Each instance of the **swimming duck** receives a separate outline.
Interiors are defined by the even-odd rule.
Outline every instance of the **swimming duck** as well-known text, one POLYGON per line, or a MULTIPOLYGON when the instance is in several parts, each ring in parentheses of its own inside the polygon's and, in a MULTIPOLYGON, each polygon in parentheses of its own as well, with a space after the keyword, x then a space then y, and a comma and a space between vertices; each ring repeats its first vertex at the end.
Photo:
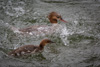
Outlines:
POLYGON ((32 45, 25 45, 18 48, 8 53, 8 55, 15 56, 13 57, 18 57, 26 55, 35 54, 33 53, 39 52, 43 50, 45 45, 47 45, 49 43, 54 43, 54 42, 48 39, 43 39, 38 46, 32 45))
POLYGON ((58 22, 57 21, 59 20, 63 22, 67 22, 66 21, 62 19, 61 15, 55 12, 51 12, 48 16, 49 21, 53 24, 51 26, 43 25, 33 26, 35 25, 22 29, 18 29, 12 26, 11 27, 12 30, 16 33, 24 34, 35 35, 40 35, 51 34, 58 28, 59 28, 58 22))

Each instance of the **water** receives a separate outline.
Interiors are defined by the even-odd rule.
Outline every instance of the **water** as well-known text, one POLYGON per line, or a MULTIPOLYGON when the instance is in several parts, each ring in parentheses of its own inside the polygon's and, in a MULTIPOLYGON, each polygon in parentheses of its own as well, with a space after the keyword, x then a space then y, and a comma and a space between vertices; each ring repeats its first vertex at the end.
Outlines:
POLYGON ((0 67, 43 67, 100 67, 100 50, 99 52, 100 46, 100 41, 99 43, 100 37, 100 18, 99 20, 100 14, 99 16, 100 12, 100 1, 98 0, 79 0, 81 1, 73 0, 53 0, 55 1, 49 0, 28 0, 21 1, 23 0, 15 0, 17 1, 9 0, 1 0, 0 3, 0 67), (61 24, 62 28, 61 32, 57 34, 57 33, 53 35, 40 37, 32 36, 28 36, 28 37, 17 34, 11 31, 7 25, 6 27, 6 23, 10 23, 9 24, 14 26, 17 28, 24 28, 33 25, 44 25, 42 24, 48 25, 50 24, 47 18, 48 13, 52 11, 55 11, 61 14, 64 20, 65 20, 69 23, 64 23, 59 21, 59 24, 61 24), (22 45, 33 44, 34 44, 38 45, 42 39, 44 39, 47 38, 51 39, 57 43, 55 44, 47 45, 42 53, 36 54, 26 58, 15 58, 7 56, 7 52, 11 51, 11 50, 16 48, 22 45))

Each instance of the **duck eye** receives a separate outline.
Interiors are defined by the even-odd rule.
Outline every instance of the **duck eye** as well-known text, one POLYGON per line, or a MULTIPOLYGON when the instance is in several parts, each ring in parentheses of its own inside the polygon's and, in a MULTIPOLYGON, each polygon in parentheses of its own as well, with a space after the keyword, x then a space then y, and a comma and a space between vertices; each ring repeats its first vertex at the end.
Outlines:
POLYGON ((57 18, 60 18, 58 15, 57 18))

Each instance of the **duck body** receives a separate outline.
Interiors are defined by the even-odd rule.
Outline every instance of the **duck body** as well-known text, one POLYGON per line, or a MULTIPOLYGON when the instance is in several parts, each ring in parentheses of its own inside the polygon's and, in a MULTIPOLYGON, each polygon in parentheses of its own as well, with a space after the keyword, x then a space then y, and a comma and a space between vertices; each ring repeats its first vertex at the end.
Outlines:
POLYGON ((51 26, 45 25, 41 25, 33 26, 35 25, 22 29, 18 29, 14 27, 11 27, 12 30, 16 33, 24 34, 33 35, 48 35, 53 33, 57 30, 55 29, 58 29, 60 24, 58 24, 57 20, 59 20, 65 22, 67 22, 63 20, 61 16, 60 14, 59 16, 59 14, 55 12, 51 12, 48 16, 49 21, 53 24, 51 26))
POLYGON ((42 40, 39 46, 31 45, 25 45, 18 48, 8 53, 8 55, 14 56, 15 57, 19 57, 20 56, 33 54, 37 52, 39 52, 43 50, 45 45, 48 43, 53 43, 51 40, 45 39, 43 40, 42 40))
POLYGON ((50 35, 54 33, 59 29, 60 29, 60 25, 58 24, 54 24, 50 26, 33 26, 23 29, 19 29, 19 32, 23 34, 35 35, 39 35, 38 36, 40 35, 42 36, 46 35, 50 35))
POLYGON ((38 52, 42 50, 42 47, 40 50, 39 46, 29 45, 24 45, 26 46, 22 46, 16 49, 9 53, 9 55, 14 56, 19 56, 28 55, 33 53, 38 52))

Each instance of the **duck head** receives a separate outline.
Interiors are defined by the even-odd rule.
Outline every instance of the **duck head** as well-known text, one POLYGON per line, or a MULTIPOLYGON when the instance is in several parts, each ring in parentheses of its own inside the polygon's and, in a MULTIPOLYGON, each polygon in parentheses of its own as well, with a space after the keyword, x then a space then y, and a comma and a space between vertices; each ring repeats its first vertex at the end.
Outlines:
POLYGON ((59 14, 55 12, 51 12, 48 16, 48 20, 49 19, 51 23, 57 23, 57 20, 59 20, 63 22, 68 22, 64 20, 63 20, 61 16, 60 14, 59 16, 59 14))
POLYGON ((42 47, 43 47, 49 43, 54 43, 54 42, 48 39, 45 39, 41 41, 39 46, 42 47))

